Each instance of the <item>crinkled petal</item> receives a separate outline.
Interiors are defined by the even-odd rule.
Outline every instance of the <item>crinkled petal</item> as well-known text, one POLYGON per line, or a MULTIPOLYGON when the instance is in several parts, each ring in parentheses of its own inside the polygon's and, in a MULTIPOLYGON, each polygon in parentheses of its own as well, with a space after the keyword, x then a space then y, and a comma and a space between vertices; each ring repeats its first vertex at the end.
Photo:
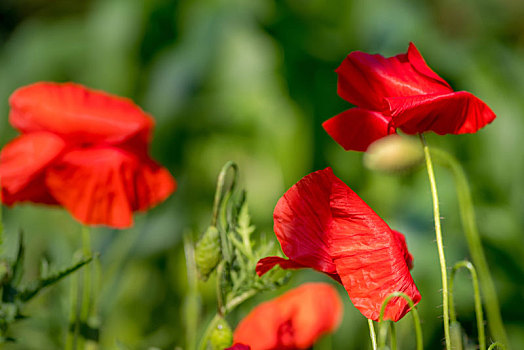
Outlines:
POLYGON ((429 68, 414 45, 411 43, 407 53, 387 58, 377 54, 372 55, 359 51, 351 52, 337 69, 338 77, 338 92, 340 96, 349 102, 359 107, 383 112, 388 107, 383 98, 399 96, 408 96, 425 94, 448 93, 452 90, 448 84, 429 68))
POLYGON ((327 283, 307 283, 284 294, 274 299, 259 305, 254 309, 240 323, 234 333, 234 343, 248 344, 253 350, 290 349, 305 349, 312 346, 317 339, 324 334, 334 331, 340 323, 342 316, 343 306, 336 290, 327 283))
MULTIPOLYGON (((259 276, 263 275, 273 268, 273 267, 277 265, 283 269, 294 269, 309 268, 309 266, 305 266, 294 261, 289 259, 285 259, 277 256, 273 256, 271 257, 267 257, 259 260, 256 266, 256 271, 259 276)), ((342 283, 340 277, 337 273, 331 273, 323 272, 337 282, 342 283)))
MULTIPOLYGON (((409 267, 406 260, 404 247, 397 236, 377 214, 345 184, 335 176, 329 167, 306 176, 291 188, 279 201, 275 210, 275 231, 285 254, 293 261, 326 273, 339 276, 353 303, 367 318, 377 320, 382 302, 391 293, 397 291, 405 292, 416 304, 420 299, 420 295, 409 272, 409 267)), ((386 309, 385 318, 397 321, 408 311, 408 304, 403 299, 395 298, 386 309)))
POLYGON ((336 268, 330 252, 331 239, 328 228, 331 222, 330 203, 331 182, 329 176, 325 173, 317 172, 305 177, 287 191, 279 200, 274 211, 274 230, 285 255, 296 263, 330 274, 336 273, 336 268))
POLYGON ((256 271, 259 276, 263 275, 274 267, 274 266, 279 265, 283 269, 295 269, 306 268, 308 267, 288 259, 286 259, 276 256, 267 257, 259 260, 256 266, 256 271))
POLYGON ((386 116, 380 112, 376 112, 360 108, 352 108, 341 113, 323 123, 323 127, 330 136, 346 150, 366 151, 370 144, 379 139, 395 132, 393 128, 389 124, 391 118, 386 116))
POLYGON ((62 84, 45 82, 40 82, 17 89, 11 96, 9 100, 11 108, 9 119, 11 124, 23 133, 39 131, 46 131, 57 134, 69 142, 77 144, 117 144, 138 136, 137 140, 144 145, 148 142, 153 123, 153 119, 130 100, 100 91, 89 89, 79 84, 69 83, 62 84))
POLYGON ((104 148, 78 149, 65 154, 61 161, 47 171, 46 183, 50 191, 60 204, 64 206, 76 219, 85 224, 92 225, 105 225, 117 228, 124 228, 132 225, 132 213, 137 210, 142 210, 152 206, 163 200, 174 191, 176 185, 174 180, 168 172, 150 161, 142 162, 132 154, 116 148, 106 147, 104 148))
POLYGON ((486 125, 492 122, 496 117, 493 111, 482 101, 469 92, 461 91, 442 95, 436 94, 389 98, 387 100, 392 117, 392 122, 394 126, 409 134, 421 133, 427 131, 433 131, 440 135, 447 134, 455 134, 474 133, 486 125))
POLYGON ((45 132, 37 132, 17 137, 3 148, 0 154, 0 181, 2 188, 2 201, 9 205, 19 201, 30 201, 39 203, 54 204, 57 202, 49 195, 43 179, 44 173, 46 169, 52 162, 56 160, 64 149, 64 141, 58 136, 45 132))
MULTIPOLYGON (((420 295, 409 272, 403 249, 397 237, 383 220, 354 192, 332 173, 331 169, 322 170, 332 178, 331 203, 332 222, 330 228, 332 255, 338 274, 354 305, 369 319, 378 320, 381 305, 384 299, 392 292, 399 291, 406 293, 416 304, 420 299, 420 295)), ((385 319, 398 320, 409 310, 409 306, 405 300, 398 298, 390 303, 385 312, 385 319)))
POLYGON ((402 251, 404 258, 409 269, 410 271, 413 267, 413 257, 408 250, 406 240, 404 235, 398 231, 392 230, 399 245, 402 251))

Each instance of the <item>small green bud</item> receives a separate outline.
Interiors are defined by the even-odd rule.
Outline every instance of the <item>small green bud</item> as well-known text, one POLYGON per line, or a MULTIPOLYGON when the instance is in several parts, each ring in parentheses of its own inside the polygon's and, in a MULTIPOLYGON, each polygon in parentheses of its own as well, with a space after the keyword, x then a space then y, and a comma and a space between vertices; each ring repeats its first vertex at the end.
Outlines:
POLYGON ((364 155, 364 165, 370 170, 389 173, 397 173, 407 171, 422 163, 424 156, 422 147, 414 138, 401 136, 394 134, 380 139, 371 144, 364 155))
POLYGON ((195 250, 195 260, 199 275, 202 280, 206 281, 211 273, 216 268, 222 257, 220 243, 220 237, 218 229, 214 226, 209 226, 204 234, 196 245, 195 250))
POLYGON ((231 346, 233 341, 233 336, 232 331, 230 327, 225 319, 221 318, 218 322, 216 326, 211 333, 209 342, 211 350, 222 350, 231 346))

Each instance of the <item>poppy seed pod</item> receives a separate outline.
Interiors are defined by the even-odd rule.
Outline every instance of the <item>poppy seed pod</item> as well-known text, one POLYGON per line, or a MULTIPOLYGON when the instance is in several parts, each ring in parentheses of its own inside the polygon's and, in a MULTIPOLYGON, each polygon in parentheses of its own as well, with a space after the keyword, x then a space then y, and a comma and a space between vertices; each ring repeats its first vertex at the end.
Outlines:
POLYGON ((218 229, 214 226, 209 226, 205 233, 198 242, 195 248, 195 260, 199 275, 202 280, 206 281, 221 259, 220 237, 218 229))
POLYGON ((364 165, 370 170, 388 173, 399 173, 408 171, 421 164, 424 158, 423 150, 420 145, 415 139, 408 137, 403 137, 396 135, 390 135, 376 141, 370 145, 364 155, 364 165))

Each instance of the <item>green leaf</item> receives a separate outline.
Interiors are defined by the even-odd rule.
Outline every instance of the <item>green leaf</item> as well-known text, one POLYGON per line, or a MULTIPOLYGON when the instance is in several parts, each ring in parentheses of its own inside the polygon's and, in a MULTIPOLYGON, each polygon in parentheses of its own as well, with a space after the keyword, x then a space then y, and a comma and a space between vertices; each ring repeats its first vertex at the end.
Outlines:
POLYGON ((48 286, 57 282, 68 275, 74 272, 83 266, 87 264, 92 261, 93 257, 91 256, 82 258, 81 260, 66 268, 57 272, 49 274, 49 276, 40 279, 32 282, 28 285, 24 287, 20 288, 19 292, 17 296, 22 302, 28 301, 36 295, 39 291, 48 286))

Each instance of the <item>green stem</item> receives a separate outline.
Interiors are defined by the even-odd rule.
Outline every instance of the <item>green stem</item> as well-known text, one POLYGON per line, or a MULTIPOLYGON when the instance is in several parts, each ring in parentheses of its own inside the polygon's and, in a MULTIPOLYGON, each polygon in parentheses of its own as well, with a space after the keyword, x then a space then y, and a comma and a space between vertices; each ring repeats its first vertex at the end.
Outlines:
POLYGON ((205 331, 201 341, 199 345, 198 350, 206 350, 207 348, 208 339, 210 336, 212 331, 219 321, 223 317, 234 309, 239 305, 248 299, 256 295, 257 291, 255 290, 250 290, 234 298, 226 304, 223 310, 223 315, 217 313, 211 321, 205 331))
POLYGON ((370 336, 372 347, 373 350, 377 350, 377 343, 376 336, 373 323, 373 320, 369 319, 368 318, 368 323, 370 336))
POLYGON ((391 350, 397 350, 397 340, 395 323, 394 322, 390 322, 390 346, 391 350))
POLYGON ((431 157, 427 143, 423 134, 420 134, 420 138, 422 143, 425 157, 427 170, 430 184, 433 202, 435 231, 442 279, 443 301, 443 315, 444 329, 446 349, 451 349, 449 316, 448 301, 447 270, 443 245, 443 241, 441 229, 440 218, 439 203, 435 177, 431 157))
POLYGON ((506 350, 506 346, 503 343, 499 342, 494 342, 496 343, 492 343, 489 347, 488 350, 492 350, 496 348, 495 347, 506 350))
POLYGON ((65 346, 65 350, 71 350, 75 349, 75 342, 77 337, 78 331, 77 306, 78 308, 78 278, 76 273, 70 277, 71 288, 70 292, 71 296, 70 313, 65 346))
MULTIPOLYGON (((91 266, 86 266, 83 271, 82 299, 81 303, 80 314, 79 326, 81 330, 87 325, 87 321, 91 305, 91 283, 92 275, 91 266)), ((87 226, 82 226, 82 248, 84 256, 92 256, 91 249, 91 239, 89 229, 87 226)), ((81 331, 81 336, 78 340, 78 347, 83 350, 85 346, 85 339, 81 331)))
POLYGON ((186 266, 188 285, 188 291, 185 308, 186 347, 187 350, 195 350, 196 348, 198 322, 199 306, 199 301, 197 278, 197 271, 194 256, 194 245, 190 234, 186 234, 184 237, 184 247, 186 262, 186 266))
MULTIPOLYGON (((423 350, 423 341, 422 332, 419 315, 417 310, 413 302, 409 296, 402 292, 393 292, 386 297, 382 304, 379 317, 379 322, 382 326, 384 315, 386 307, 391 299, 395 297, 401 297, 406 300, 410 307, 410 311, 413 315, 413 319, 416 336, 416 350, 423 350)), ((388 330, 386 330, 380 340, 385 346, 385 336, 388 330)))
POLYGON ((469 184, 465 173, 459 162, 450 154, 442 150, 432 149, 431 152, 439 162, 450 169, 454 177, 459 205, 461 220, 473 263, 477 269, 485 303, 486 313, 489 329, 493 337, 503 343, 508 344, 508 340, 502 319, 498 300, 495 285, 491 276, 482 245, 476 222, 474 209, 469 184))
POLYGON ((450 275, 450 314, 451 322, 456 322, 456 317, 454 305, 453 294, 453 290, 454 280, 456 272, 460 268, 465 268, 469 270, 472 278, 474 292, 475 308, 476 316, 477 320, 477 324, 479 343, 479 350, 486 350, 486 345, 484 327, 484 323, 480 293, 478 280, 476 271, 473 265, 468 261, 460 261, 454 265, 450 275))

